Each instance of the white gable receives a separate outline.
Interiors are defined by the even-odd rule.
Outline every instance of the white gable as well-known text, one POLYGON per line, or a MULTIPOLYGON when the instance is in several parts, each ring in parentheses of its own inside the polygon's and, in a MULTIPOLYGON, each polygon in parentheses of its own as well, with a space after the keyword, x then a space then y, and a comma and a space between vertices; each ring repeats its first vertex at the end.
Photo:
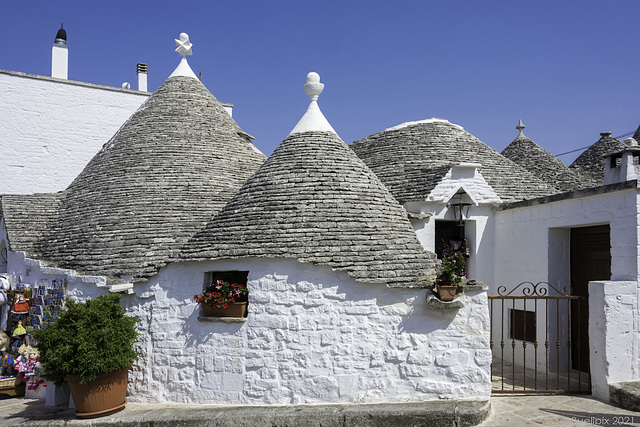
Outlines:
POLYGON ((496 203, 501 202, 500 198, 489 184, 485 180, 478 170, 481 165, 477 163, 461 163, 458 165, 454 165, 447 173, 444 177, 435 187, 428 196, 427 201, 446 203, 461 189, 469 196, 474 205, 496 203))

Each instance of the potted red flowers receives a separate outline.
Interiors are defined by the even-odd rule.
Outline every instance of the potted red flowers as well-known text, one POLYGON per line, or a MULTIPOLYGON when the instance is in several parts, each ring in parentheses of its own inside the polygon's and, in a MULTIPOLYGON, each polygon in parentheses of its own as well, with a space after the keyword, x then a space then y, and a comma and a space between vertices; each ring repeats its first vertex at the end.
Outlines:
POLYGON ((461 252, 459 252, 443 258, 441 266, 436 269, 437 272, 436 285, 438 295, 442 301, 452 301, 460 288, 464 274, 466 260, 464 256, 461 252))
POLYGON ((206 288, 203 293, 194 296, 194 300, 200 304, 204 316, 209 317, 247 317, 248 291, 246 285, 217 280, 206 288))

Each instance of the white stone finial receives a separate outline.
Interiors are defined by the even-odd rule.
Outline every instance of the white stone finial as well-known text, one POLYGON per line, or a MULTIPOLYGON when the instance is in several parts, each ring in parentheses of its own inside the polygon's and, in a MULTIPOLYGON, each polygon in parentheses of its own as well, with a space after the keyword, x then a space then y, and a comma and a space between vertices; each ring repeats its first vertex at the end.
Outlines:
POLYGON ((320 76, 314 72, 307 73, 306 83, 303 87, 305 93, 309 96, 310 104, 306 112, 290 133, 289 135, 299 133, 315 131, 330 132, 337 134, 323 115, 317 103, 318 98, 324 88, 324 84, 320 83, 320 76))
POLYGON ((307 73, 306 83, 303 87, 305 92, 309 97, 311 101, 317 101, 324 88, 324 84, 320 83, 320 77, 318 73, 314 72, 307 73))
POLYGON ((519 123, 516 127, 516 128, 519 132, 519 136, 524 136, 523 133, 524 128, 525 130, 525 126, 524 126, 522 121, 520 118, 519 123))
POLYGON ((627 146, 632 147, 638 147, 638 143, 634 138, 630 137, 624 141, 627 146))
POLYGON ((192 55, 192 43, 190 42, 188 34, 183 32, 179 35, 179 39, 175 39, 176 47, 175 51, 182 57, 189 55, 192 55))
POLYGON ((191 77, 197 80, 199 80, 189 65, 186 58, 187 55, 192 55, 192 43, 190 43, 188 34, 184 33, 179 34, 179 39, 174 39, 177 47, 174 51, 178 52, 181 57, 181 61, 177 68, 173 72, 169 77, 182 76, 191 77))

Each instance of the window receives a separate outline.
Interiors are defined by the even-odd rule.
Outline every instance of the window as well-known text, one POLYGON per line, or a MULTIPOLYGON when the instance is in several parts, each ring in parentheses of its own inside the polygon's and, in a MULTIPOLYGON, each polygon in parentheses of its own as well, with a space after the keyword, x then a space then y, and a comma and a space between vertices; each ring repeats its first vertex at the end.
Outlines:
POLYGON ((536 342, 536 323, 535 312, 515 309, 510 309, 510 338, 525 341, 532 342, 536 342))
POLYGON ((215 271, 205 273, 205 277, 204 288, 220 280, 227 282, 241 284, 246 286, 248 278, 248 271, 215 271))
POLYGON ((621 167, 622 159, 622 154, 615 154, 610 157, 610 168, 612 168, 612 169, 621 167))

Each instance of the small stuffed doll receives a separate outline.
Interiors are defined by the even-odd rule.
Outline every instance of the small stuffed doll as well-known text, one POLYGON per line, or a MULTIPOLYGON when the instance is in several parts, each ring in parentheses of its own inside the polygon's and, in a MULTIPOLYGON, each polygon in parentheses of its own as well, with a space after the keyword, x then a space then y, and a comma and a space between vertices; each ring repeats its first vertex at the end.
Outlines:
POLYGON ((19 336, 24 335, 26 334, 26 330, 20 321, 17 326, 12 333, 12 336, 16 337, 19 336))
POLYGON ((15 300, 11 311, 15 314, 27 314, 29 311, 29 305, 25 298, 23 294, 18 294, 15 300))
POLYGON ((39 352, 34 347, 26 345, 22 345, 18 351, 20 355, 16 360, 16 367, 19 372, 17 376, 18 379, 22 379, 26 382, 30 381, 32 376, 33 376, 36 368, 39 364, 39 352))

